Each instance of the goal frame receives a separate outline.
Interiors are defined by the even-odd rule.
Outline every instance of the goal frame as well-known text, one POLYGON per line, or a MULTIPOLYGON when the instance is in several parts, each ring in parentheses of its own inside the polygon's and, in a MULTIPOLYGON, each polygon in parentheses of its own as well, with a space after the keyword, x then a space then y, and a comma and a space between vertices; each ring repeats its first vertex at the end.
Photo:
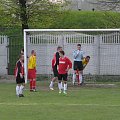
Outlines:
POLYGON ((24 71, 25 79, 25 83, 27 83, 27 74, 28 76, 27 71, 28 73, 27 66, 27 32, 73 32, 71 31, 80 32, 91 32, 89 31, 94 32, 111 32, 109 31, 116 32, 120 32, 120 28, 116 29, 24 29, 24 38, 23 36, 24 40, 24 71))

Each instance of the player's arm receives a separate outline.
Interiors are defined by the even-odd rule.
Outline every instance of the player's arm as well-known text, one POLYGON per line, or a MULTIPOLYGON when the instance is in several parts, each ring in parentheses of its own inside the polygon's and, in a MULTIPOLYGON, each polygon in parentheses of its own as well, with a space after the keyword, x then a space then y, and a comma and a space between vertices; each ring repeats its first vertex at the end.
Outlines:
POLYGON ((55 61, 53 57, 52 62, 52 68, 53 70, 54 66, 55 61))
POLYGON ((33 61, 33 66, 36 70, 36 56, 34 56, 33 61))
POLYGON ((85 59, 85 55, 83 51, 82 52, 81 56, 82 60, 85 59))
POLYGON ((59 53, 57 51, 56 56, 56 65, 59 65, 59 53))
POLYGON ((83 70, 85 68, 87 64, 84 64, 83 66, 83 70))
POLYGON ((66 71, 70 71, 68 70, 72 68, 72 64, 71 60, 67 58, 67 64, 68 66, 66 71))

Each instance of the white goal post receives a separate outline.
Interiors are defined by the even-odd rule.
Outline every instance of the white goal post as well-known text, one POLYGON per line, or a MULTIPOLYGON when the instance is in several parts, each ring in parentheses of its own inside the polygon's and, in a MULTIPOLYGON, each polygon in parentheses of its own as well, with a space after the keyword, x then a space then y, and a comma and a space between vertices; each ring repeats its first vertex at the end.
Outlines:
MULTIPOLYGON (((104 69, 102 67, 98 69, 99 65, 104 66, 107 63, 105 62, 106 58, 103 60, 105 63, 105 64, 101 63, 100 63, 100 53, 101 53, 103 53, 105 57, 108 53, 104 53, 103 48, 104 49, 106 49, 108 52, 110 48, 108 49, 104 48, 106 47, 106 46, 102 45, 104 44, 106 45, 107 44, 107 48, 109 46, 112 44, 113 47, 115 42, 116 46, 117 47, 113 49, 116 50, 113 52, 117 55, 116 56, 119 54, 114 52, 119 52, 120 48, 120 29, 25 29, 24 32, 24 63, 25 79, 25 83, 27 83, 27 54, 28 56, 27 49, 27 44, 29 37, 31 34, 32 32, 33 37, 35 37, 35 33, 37 33, 37 35, 40 33, 44 35, 44 32, 51 33, 52 31, 52 33, 56 32, 61 33, 64 37, 60 39, 62 40, 66 37, 65 45, 67 46, 68 45, 68 47, 70 43, 71 43, 71 45, 79 43, 82 44, 88 43, 92 44, 92 42, 94 42, 97 38, 97 43, 96 43, 93 45, 91 45, 95 47, 94 53, 95 52, 99 52, 100 52, 99 54, 96 55, 99 56, 95 58, 96 60, 96 72, 93 72, 93 74, 103 74, 103 72, 107 73, 105 74, 110 74, 114 71, 106 72, 109 70, 104 71, 104 69), (102 47, 101 51, 98 49, 96 50, 96 47, 99 48, 100 46, 99 47, 100 43, 102 47), (72 36, 70 35, 76 32, 77 33, 76 36, 78 37, 72 36), (102 32, 107 32, 107 34, 101 35, 102 32), (69 37, 68 39, 68 32, 70 37, 71 36, 70 40, 69 37), (69 44, 66 44, 66 40, 69 43, 69 44), (71 41, 75 40, 74 41, 72 44, 71 41), (67 33, 67 34, 63 34, 66 33, 67 33), (84 34, 87 33, 89 34, 84 34), (82 36, 81 38, 79 37, 82 36), (100 41, 101 38, 101 43, 100 41), (114 33, 116 34, 113 34, 114 33)), ((118 71, 116 71, 115 75, 118 75, 120 70, 118 68, 118 71)), ((114 63, 115 66, 115 67, 118 66, 114 63)), ((91 72, 93 68, 91 66, 91 72)), ((110 56, 111 57, 107 59, 109 59, 112 57, 110 56)), ((114 59, 114 55, 113 58, 111 59, 114 59)), ((48 38, 48 37, 49 36, 45 37, 48 38)), ((35 40, 37 38, 36 36, 35 40)), ((94 49, 93 47, 92 51, 94 49)), ((111 54, 113 54, 112 51, 111 54)), ((111 68, 112 70, 112 65, 111 68)), ((74 49, 76 49, 75 47, 74 49)), ((108 69, 110 69, 109 67, 108 69)), ((94 65, 94 62, 93 63, 94 65)))

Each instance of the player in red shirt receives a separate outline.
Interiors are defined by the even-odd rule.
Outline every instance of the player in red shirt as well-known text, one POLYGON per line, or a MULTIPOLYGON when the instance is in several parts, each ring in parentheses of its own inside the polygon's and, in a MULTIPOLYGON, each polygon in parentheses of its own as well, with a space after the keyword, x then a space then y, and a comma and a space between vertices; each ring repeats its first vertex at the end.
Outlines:
POLYGON ((66 94, 67 94, 66 90, 67 92, 67 78, 69 69, 73 68, 72 67, 72 63, 69 58, 68 59, 65 55, 64 57, 65 53, 64 51, 60 51, 59 54, 60 55, 58 69, 58 78, 59 82, 58 83, 59 93, 63 92, 62 91, 61 81, 63 80, 64 82, 64 89, 63 93, 66 94))

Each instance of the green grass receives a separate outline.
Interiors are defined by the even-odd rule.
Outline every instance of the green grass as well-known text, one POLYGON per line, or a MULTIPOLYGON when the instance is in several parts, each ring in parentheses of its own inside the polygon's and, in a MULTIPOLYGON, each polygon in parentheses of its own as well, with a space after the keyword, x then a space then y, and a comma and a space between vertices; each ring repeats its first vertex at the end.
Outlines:
MULTIPOLYGON (((68 90, 68 94, 66 95, 62 95, 64 94, 59 95, 58 92, 57 87, 55 91, 43 90, 39 90, 39 91, 35 93, 31 93, 27 90, 24 91, 25 97, 23 98, 17 98, 15 95, 15 84, 1 83, 0 84, 0 120, 119 120, 120 118, 120 88, 84 88, 86 87, 80 88, 69 88, 68 90)), ((38 81, 38 86, 40 89, 42 88, 41 83, 40 85, 38 81)))

